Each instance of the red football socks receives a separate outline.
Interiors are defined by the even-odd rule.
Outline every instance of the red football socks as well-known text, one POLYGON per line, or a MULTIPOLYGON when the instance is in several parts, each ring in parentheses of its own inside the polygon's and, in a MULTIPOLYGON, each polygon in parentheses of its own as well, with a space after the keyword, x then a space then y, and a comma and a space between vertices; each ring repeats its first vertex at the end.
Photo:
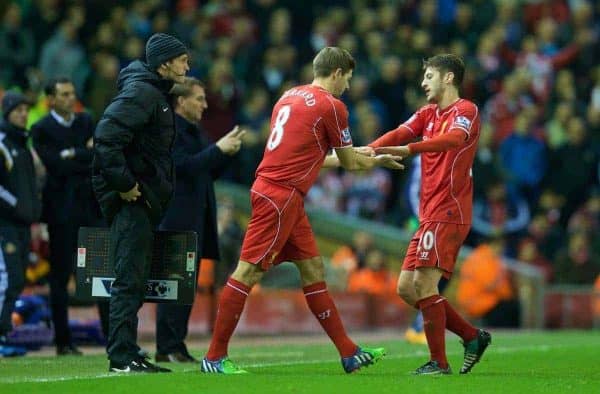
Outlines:
POLYGON ((206 356, 207 360, 217 360, 227 355, 229 341, 236 327, 243 310, 246 299, 251 289, 242 283, 235 280, 230 277, 227 283, 223 288, 219 301, 216 319, 212 338, 210 346, 206 356))
POLYGON ((446 299, 444 299, 443 304, 445 308, 446 320, 446 328, 460 337, 466 342, 470 341, 476 338, 478 334, 478 330, 459 315, 446 299))
POLYGON ((327 290, 325 282, 319 282, 303 288, 304 294, 309 307, 312 312, 335 345, 341 357, 348 357, 353 355, 356 351, 358 347, 347 335, 335 305, 327 290))
POLYGON ((423 314, 425 332, 430 352, 430 360, 438 362, 439 367, 444 368, 448 368, 448 364, 445 349, 445 339, 446 315, 444 303, 445 299, 439 295, 433 295, 418 301, 417 305, 423 314))

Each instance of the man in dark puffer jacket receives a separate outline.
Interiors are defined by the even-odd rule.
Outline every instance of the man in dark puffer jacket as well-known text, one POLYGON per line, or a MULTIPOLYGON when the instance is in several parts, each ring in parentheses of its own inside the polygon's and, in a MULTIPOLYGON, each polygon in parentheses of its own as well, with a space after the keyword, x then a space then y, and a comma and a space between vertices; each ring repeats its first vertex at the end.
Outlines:
POLYGON ((116 277, 111 290, 109 330, 107 349, 111 372, 168 372, 169 370, 155 366, 139 355, 139 348, 137 344, 137 313, 143 303, 146 284, 150 269, 152 245, 152 230, 161 220, 173 191, 174 173, 171 152, 175 135, 174 118, 169 92, 175 82, 183 82, 186 73, 189 69, 187 49, 179 40, 166 34, 158 33, 150 37, 146 45, 146 62, 134 61, 121 71, 118 82, 119 93, 107 108, 97 126, 94 137, 95 148, 92 183, 102 211, 111 226, 112 247, 109 254, 114 263, 116 277))

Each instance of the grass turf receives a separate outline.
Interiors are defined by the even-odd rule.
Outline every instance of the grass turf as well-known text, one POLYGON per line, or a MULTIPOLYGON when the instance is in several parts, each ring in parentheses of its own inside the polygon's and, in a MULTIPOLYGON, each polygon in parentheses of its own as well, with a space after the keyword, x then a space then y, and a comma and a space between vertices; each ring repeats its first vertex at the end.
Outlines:
MULTIPOLYGON (((458 375, 462 360, 462 347, 452 335, 447 337, 448 358, 455 374, 450 376, 411 376, 410 372, 429 359, 426 347, 407 344, 401 340, 378 343, 364 343, 369 346, 385 346, 389 354, 375 365, 350 375, 344 373, 334 347, 330 343, 314 344, 275 344, 268 346, 236 346, 234 338, 229 357, 252 373, 247 375, 230 376, 201 374, 197 366, 182 364, 168 364, 175 372, 171 374, 143 374, 123 376, 108 373, 105 355, 92 355, 81 357, 25 357, 10 359, 0 359, 0 393, 127 393, 131 394, 154 393, 261 393, 411 393, 596 393, 600 393, 600 336, 598 331, 561 331, 555 332, 502 332, 493 334, 493 341, 482 360, 469 375, 458 375)), ((200 357, 204 349, 198 349, 193 354, 200 357)))

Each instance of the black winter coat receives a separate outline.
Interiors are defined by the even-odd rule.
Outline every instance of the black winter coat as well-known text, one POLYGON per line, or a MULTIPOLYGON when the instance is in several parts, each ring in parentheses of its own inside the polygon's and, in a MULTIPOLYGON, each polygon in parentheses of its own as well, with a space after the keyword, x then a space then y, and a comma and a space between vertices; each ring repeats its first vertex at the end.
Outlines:
POLYGON ((0 225, 5 226, 9 225, 27 226, 39 220, 41 213, 41 201, 37 186, 36 175, 31 152, 27 145, 27 138, 26 131, 18 128, 2 120, 0 124, 0 225))
POLYGON ((43 192, 43 206, 42 219, 48 223, 62 223, 72 220, 79 222, 92 222, 98 219, 99 213, 93 194, 91 186, 91 166, 93 150, 85 145, 93 135, 94 127, 91 116, 86 113, 76 113, 71 127, 62 126, 50 113, 32 126, 31 132, 35 148, 47 170, 46 180, 43 192), (75 156, 70 159, 63 159, 60 155, 61 150, 75 148, 75 156))
POLYGON ((159 223, 172 196, 174 180, 174 171, 171 154, 175 134, 173 113, 170 103, 169 91, 174 83, 162 78, 140 61, 134 61, 120 72, 118 83, 119 94, 115 97, 106 109, 96 128, 94 136, 95 148, 92 179, 93 187, 103 213, 110 223, 123 203, 118 193, 130 191, 137 181, 142 194, 141 201, 147 209, 151 219, 155 224, 159 223))
POLYGON ((230 161, 231 157, 224 154, 215 144, 211 144, 208 139, 197 126, 193 125, 180 116, 176 114, 176 125, 177 135, 174 146, 173 155, 177 176, 174 195, 160 226, 161 230, 195 231, 198 235, 198 252, 201 257, 215 259, 219 259, 218 239, 216 213, 216 202, 213 182, 221 173, 230 161))

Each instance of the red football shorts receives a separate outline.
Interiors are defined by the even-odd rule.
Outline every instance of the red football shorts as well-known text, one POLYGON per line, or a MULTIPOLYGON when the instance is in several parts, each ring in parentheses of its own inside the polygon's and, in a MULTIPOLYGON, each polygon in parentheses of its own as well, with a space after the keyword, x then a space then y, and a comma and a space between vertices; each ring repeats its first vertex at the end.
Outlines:
POLYGON ((470 225, 436 222, 427 222, 421 224, 415 233, 409 244, 407 252, 402 266, 402 270, 414 271, 417 267, 437 267, 444 271, 443 276, 450 279, 459 251, 470 230, 470 225))
POLYGON ((261 178, 257 178, 251 189, 251 199, 252 213, 244 239, 241 252, 240 260, 254 264, 259 264, 263 270, 268 270, 272 266, 284 261, 302 260, 320 256, 313 232, 304 209, 304 198, 296 189, 289 187, 272 183, 261 178))

